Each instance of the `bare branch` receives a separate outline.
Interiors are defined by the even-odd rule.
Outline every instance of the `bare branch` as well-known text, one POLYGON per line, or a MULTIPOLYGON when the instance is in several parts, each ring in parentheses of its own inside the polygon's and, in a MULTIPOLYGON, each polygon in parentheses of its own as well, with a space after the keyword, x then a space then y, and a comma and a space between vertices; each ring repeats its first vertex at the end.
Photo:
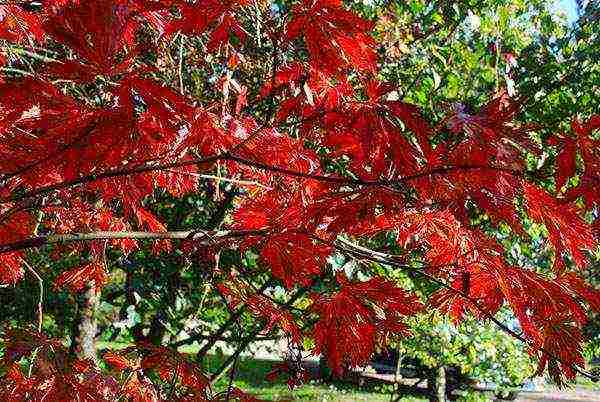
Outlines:
POLYGON ((233 238, 265 234, 266 232, 262 230, 235 230, 213 231, 201 231, 191 230, 189 231, 151 232, 141 232, 129 231, 117 232, 103 231, 84 233, 58 234, 34 237, 10 243, 0 245, 0 254, 15 251, 38 247, 50 244, 79 242, 81 241, 104 240, 130 239, 145 240, 163 240, 168 239, 191 240, 202 242, 206 242, 207 245, 212 243, 215 239, 233 238))
POLYGON ((34 268, 23 259, 22 258, 22 262, 30 273, 35 277, 38 282, 39 288, 38 312, 38 332, 42 333, 43 313, 43 306, 44 290, 43 279, 34 268))

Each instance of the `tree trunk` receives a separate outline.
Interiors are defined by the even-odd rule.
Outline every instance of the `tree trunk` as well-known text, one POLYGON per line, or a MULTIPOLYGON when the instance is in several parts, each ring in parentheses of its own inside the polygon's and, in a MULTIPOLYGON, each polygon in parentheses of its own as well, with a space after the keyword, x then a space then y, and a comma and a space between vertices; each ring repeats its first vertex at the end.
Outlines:
POLYGON ((436 372, 435 384, 436 390, 436 400, 439 402, 446 402, 446 375, 444 366, 439 366, 436 372))
POLYGON ((90 359, 95 362, 97 361, 96 348, 96 343, 95 341, 97 330, 96 312, 99 304, 99 295, 94 284, 89 284, 84 292, 76 297, 77 303, 76 319, 74 323, 73 336, 70 349, 73 354, 82 359, 90 359))

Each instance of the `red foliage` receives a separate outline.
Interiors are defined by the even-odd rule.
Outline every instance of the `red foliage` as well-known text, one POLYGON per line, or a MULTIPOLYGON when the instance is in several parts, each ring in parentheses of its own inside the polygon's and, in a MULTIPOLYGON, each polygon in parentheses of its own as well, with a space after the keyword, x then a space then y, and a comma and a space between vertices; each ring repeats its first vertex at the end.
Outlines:
POLYGON ((0 6, 0 39, 4 39, 9 41, 19 43, 29 39, 44 40, 44 30, 42 29, 40 17, 37 14, 27 11, 19 5, 4 4, 0 6))
POLYGON ((330 253, 330 247, 317 245, 308 235, 299 233, 283 233, 269 237, 266 241, 261 251, 261 257, 271 268, 273 276, 282 280, 285 286, 289 288, 297 284, 308 286, 311 281, 311 277, 315 275, 319 275, 327 257, 330 253))
POLYGON ((310 62, 313 67, 333 75, 339 71, 348 67, 356 68, 361 71, 375 71, 377 67, 373 40, 367 35, 373 25, 348 11, 344 10, 340 0, 304 0, 299 4, 295 6, 293 12, 294 16, 287 28, 286 39, 291 40, 303 35, 310 55, 310 62))
POLYGON ((341 374, 345 367, 355 367, 367 363, 376 345, 384 346, 389 333, 398 334, 406 334, 408 328, 401 322, 404 316, 413 314, 421 309, 421 305, 416 297, 410 295, 390 282, 379 278, 375 278, 363 283, 352 283, 342 276, 337 276, 341 286, 340 292, 330 295, 316 295, 312 308, 319 316, 319 320, 315 326, 315 338, 316 344, 315 353, 324 353, 328 360, 329 365, 337 374, 341 374))
POLYGON ((91 262, 93 263, 86 264, 61 273, 55 282, 55 288, 67 288, 73 292, 79 292, 85 289, 86 285, 91 282, 93 282, 95 287, 101 287, 105 284, 107 277, 104 265, 99 262, 91 262))
POLYGON ((116 400, 119 390, 118 382, 112 377, 103 375, 95 365, 88 361, 71 358, 63 347, 60 340, 49 339, 41 334, 24 330, 9 330, 3 335, 6 339, 6 349, 1 366, 7 369, 7 374, 0 378, 0 398, 4 401, 21 401, 25 400, 38 401, 52 400, 57 401, 79 400, 92 402, 116 400), (32 367, 31 374, 26 374, 18 363, 22 356, 32 360, 32 367))
MULTIPOLYGON (((246 0, 97 0, 44 0, 40 11, 33 12, 16 3, 0 6, 0 39, 34 50, 36 42, 48 41, 60 62, 37 57, 32 75, 21 79, 0 78, 0 285, 15 285, 24 275, 25 248, 53 243, 46 234, 135 231, 166 232, 168 228, 147 204, 161 190, 176 198, 197 190, 200 178, 216 181, 216 201, 223 183, 244 188, 234 197, 231 230, 253 232, 241 241, 211 244, 211 253, 224 246, 256 249, 261 273, 266 272, 288 292, 317 290, 304 318, 266 294, 255 294, 242 280, 220 289, 228 302, 264 321, 263 333, 280 328, 298 345, 304 335, 315 339, 314 353, 324 353, 335 372, 367 363, 373 351, 392 335, 408 335, 402 319, 421 310, 421 301, 394 282, 377 277, 362 282, 338 275, 339 290, 328 290, 328 258, 336 248, 359 261, 388 261, 397 266, 419 257, 422 273, 441 288, 427 302, 459 320, 469 313, 489 320, 505 304, 518 319, 526 342, 555 377, 572 376, 583 363, 580 350, 588 309, 600 309, 600 293, 581 278, 598 241, 600 222, 592 222, 590 211, 600 206, 600 115, 572 122, 572 131, 542 142, 556 150, 554 193, 532 172, 527 159, 543 150, 529 138, 533 124, 521 124, 517 118, 520 105, 503 91, 471 115, 462 105, 435 124, 414 105, 394 99, 394 86, 377 80, 378 59, 370 22, 345 9, 340 0, 300 0, 275 12, 246 0), (548 245, 553 251, 554 269, 549 272, 510 263, 505 250, 489 233, 504 222, 525 242, 531 221, 544 226, 548 245), (177 33, 201 38, 203 56, 181 37, 181 57, 203 58, 219 68, 201 68, 211 77, 200 91, 186 91, 187 78, 180 58, 180 71, 171 75, 170 42, 177 33), (358 247, 353 253, 338 246, 339 235, 360 243, 383 233, 395 235, 399 257, 358 247), (263 18, 264 46, 274 46, 272 64, 248 59, 264 55, 256 26, 248 27, 248 11, 263 18), (308 316, 319 319, 307 329, 298 327, 308 316), (486 234, 474 222, 474 213, 488 225, 486 234)), ((0 388, 1 400, 114 400, 157 401, 165 398, 163 384, 177 385, 178 400, 255 400, 234 388, 224 396, 211 394, 205 373, 183 356, 167 348, 147 345, 103 357, 120 379, 102 374, 93 362, 76 360, 58 344, 38 333, 8 331, 0 388), (35 354, 31 375, 25 375, 18 362, 35 354)), ((98 239, 51 247, 53 257, 67 251, 81 255, 80 265, 59 274, 54 286, 79 292, 92 283, 99 289, 109 280, 104 262, 110 245, 126 255, 141 246, 133 239, 98 239)), ((177 242, 154 242, 154 252, 171 252, 177 242)))

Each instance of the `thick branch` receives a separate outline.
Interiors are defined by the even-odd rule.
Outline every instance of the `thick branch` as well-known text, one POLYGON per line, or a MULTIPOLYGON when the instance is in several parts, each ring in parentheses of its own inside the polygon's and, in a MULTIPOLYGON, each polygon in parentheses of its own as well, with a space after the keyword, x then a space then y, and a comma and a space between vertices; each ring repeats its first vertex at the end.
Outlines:
POLYGON ((266 231, 256 230, 240 230, 208 231, 198 230, 196 231, 145 232, 126 231, 120 232, 113 232, 103 231, 84 233, 60 234, 33 237, 15 242, 0 245, 0 254, 10 252, 32 248, 51 244, 98 240, 132 239, 141 240, 161 240, 168 239, 191 240, 213 244, 216 239, 233 238, 264 234, 266 231))

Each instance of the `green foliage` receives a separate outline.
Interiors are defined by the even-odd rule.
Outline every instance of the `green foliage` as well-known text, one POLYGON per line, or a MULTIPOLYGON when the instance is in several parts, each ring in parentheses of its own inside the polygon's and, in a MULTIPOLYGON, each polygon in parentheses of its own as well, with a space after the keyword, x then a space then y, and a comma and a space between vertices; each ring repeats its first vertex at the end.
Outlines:
MULTIPOLYGON (((420 315, 411 321, 411 330, 414 336, 402 340, 399 345, 401 356, 417 358, 425 365, 432 368, 442 366, 453 366, 459 368, 461 372, 471 378, 482 382, 493 383, 502 388, 520 387, 526 378, 533 374, 535 367, 523 345, 518 341, 501 332, 490 323, 483 324, 472 318, 466 320, 457 326, 438 314, 431 313, 420 315)), ((509 318, 507 314, 503 314, 505 318, 509 318)))

